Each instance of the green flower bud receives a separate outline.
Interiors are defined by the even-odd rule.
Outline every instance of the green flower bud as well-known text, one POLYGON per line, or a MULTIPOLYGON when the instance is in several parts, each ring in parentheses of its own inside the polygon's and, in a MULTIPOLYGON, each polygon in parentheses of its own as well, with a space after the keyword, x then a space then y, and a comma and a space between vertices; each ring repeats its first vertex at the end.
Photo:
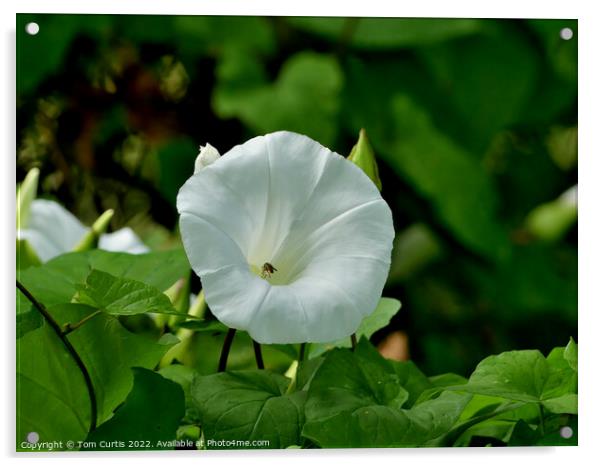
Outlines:
POLYGON ((30 214, 30 208, 32 201, 36 198, 40 171, 38 168, 32 168, 27 174, 25 178, 19 187, 17 193, 17 228, 22 229, 27 228, 30 214))
POLYGON ((382 184, 379 175, 378 168, 372 147, 369 142, 364 129, 361 128, 358 141, 352 149, 348 159, 362 169, 367 176, 372 180, 380 191, 382 190, 382 184))
POLYGON ((98 246, 98 241, 101 234, 105 233, 114 214, 114 209, 108 209, 96 220, 89 231, 84 236, 78 244, 74 247, 73 251, 80 252, 92 249, 98 246))

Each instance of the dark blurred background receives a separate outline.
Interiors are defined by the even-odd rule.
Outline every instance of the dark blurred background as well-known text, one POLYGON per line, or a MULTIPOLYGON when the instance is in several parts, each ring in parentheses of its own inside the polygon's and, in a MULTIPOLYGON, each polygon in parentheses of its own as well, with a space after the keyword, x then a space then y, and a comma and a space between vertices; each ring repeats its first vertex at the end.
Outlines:
POLYGON ((364 127, 378 157, 384 197, 392 207, 397 234, 390 277, 384 294, 403 301, 403 308, 390 325, 372 338, 392 355, 412 358, 428 375, 452 371, 467 375, 484 356, 510 349, 537 348, 546 351, 577 336, 577 233, 575 195, 562 194, 577 184, 577 22, 573 20, 510 20, 67 15, 26 15, 17 16, 17 182, 34 166, 41 169, 39 197, 54 198, 89 225, 107 208, 115 209, 111 230, 130 225, 152 249, 166 249, 178 244, 175 198, 180 185, 191 175, 199 144, 210 143, 223 153, 253 136, 283 129, 306 134, 345 156, 357 140, 359 129, 364 127), (31 20, 39 24, 39 34, 31 36, 24 29, 31 20))

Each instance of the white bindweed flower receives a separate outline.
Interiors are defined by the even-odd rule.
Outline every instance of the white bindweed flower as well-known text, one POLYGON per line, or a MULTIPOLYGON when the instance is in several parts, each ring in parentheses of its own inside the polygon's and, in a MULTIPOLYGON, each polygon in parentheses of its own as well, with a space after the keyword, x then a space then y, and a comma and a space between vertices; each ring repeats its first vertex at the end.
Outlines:
POLYGON ((192 267, 201 278, 207 302, 215 316, 229 327, 246 330, 259 343, 328 342, 347 336, 355 332, 362 318, 374 311, 381 294, 389 269, 394 232, 391 211, 374 184, 357 166, 305 136, 289 132, 278 132, 252 139, 234 148, 187 180, 179 192, 177 201, 182 239, 192 267))
MULTIPOLYGON (((57 256, 70 251, 80 242, 89 229, 80 222, 72 213, 56 202, 50 200, 38 199, 31 202, 30 217, 26 228, 21 229, 17 232, 18 238, 27 240, 42 262, 45 262, 57 256)), ((110 234, 102 234, 99 239, 98 249, 136 254, 149 252, 149 248, 143 243, 131 229, 126 227, 110 234)))
POLYGON ((199 153, 195 161, 195 165, 194 172, 195 174, 204 168, 216 161, 220 156, 220 155, 216 148, 207 143, 205 146, 199 146, 199 153))

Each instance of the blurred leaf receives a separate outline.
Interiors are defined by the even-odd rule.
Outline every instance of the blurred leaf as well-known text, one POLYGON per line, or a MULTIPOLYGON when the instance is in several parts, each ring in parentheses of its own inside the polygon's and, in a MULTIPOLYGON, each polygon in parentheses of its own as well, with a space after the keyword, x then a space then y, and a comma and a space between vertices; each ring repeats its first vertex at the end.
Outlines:
POLYGON ((165 446, 166 442, 175 441, 177 428, 184 413, 184 396, 179 385, 150 370, 139 368, 133 368, 134 384, 132 389, 122 406, 118 409, 113 417, 89 434, 86 440, 98 444, 103 441, 109 444, 118 444, 114 447, 105 448, 109 450, 156 450, 173 449, 173 447, 165 446), (160 446, 160 442, 164 442, 164 446, 160 446))
POLYGON ((389 273, 388 280, 389 285, 401 282, 408 279, 441 255, 442 248, 435 234, 429 229, 427 225, 420 223, 416 223, 396 234, 393 248, 391 269, 389 273))
POLYGON ((241 48, 248 52, 253 52, 266 55, 270 54, 275 46, 275 38, 268 18, 257 16, 205 16, 179 15, 172 18, 175 30, 175 37, 180 49, 183 53, 196 55, 205 54, 213 55, 222 53, 227 49, 233 47, 241 48))
POLYGON ((190 138, 175 138, 160 146, 156 152, 159 168, 157 174, 158 189, 169 202, 175 206, 177 194, 180 188, 184 183, 193 173, 195 160, 199 152, 198 147, 190 138))
POLYGON ((232 92, 232 86, 227 80, 232 78, 224 67, 220 68, 223 76, 218 76, 218 85, 213 96, 213 106, 217 114, 223 118, 237 117, 257 133, 265 133, 281 130, 295 131, 309 136, 328 146, 332 144, 336 135, 337 127, 335 119, 339 109, 339 95, 343 80, 343 75, 334 57, 308 52, 303 52, 292 56, 282 66, 275 83, 261 85, 244 92, 240 90, 232 92))
POLYGON ((548 58, 559 77, 568 82, 576 85, 577 77, 578 21, 573 19, 557 19, 545 20, 531 19, 526 22, 536 34, 545 48, 548 58), (561 29, 568 28, 572 31, 573 37, 569 40, 565 40, 561 38, 561 29))
POLYGON ((549 316, 554 314, 570 322, 575 321, 577 314, 577 295, 578 291, 577 270, 577 254, 572 250, 553 249, 551 245, 534 244, 528 246, 516 247, 509 259, 498 267, 494 273, 485 273, 481 267, 475 269, 472 273, 473 278, 479 285, 487 300, 495 306, 497 318, 503 321, 523 322, 527 319, 545 315, 549 316))
POLYGON ((76 286, 78 291, 77 298, 78 302, 92 306, 109 314, 118 315, 131 315, 149 312, 163 314, 182 314, 175 309, 167 296, 155 288, 135 280, 114 277, 110 274, 93 269, 87 277, 85 284, 76 286))
POLYGON ((426 112, 411 101, 408 97, 399 95, 392 100, 395 128, 392 138, 378 153, 386 160, 399 175, 413 184, 417 191, 430 201, 435 211, 455 236, 468 247, 491 258, 499 258, 505 254, 509 244, 504 231, 496 219, 495 213, 497 205, 496 193, 490 179, 484 170, 474 158, 435 128, 426 112))
POLYGON ((83 33, 98 35, 108 28, 110 21, 110 16, 104 15, 87 15, 41 14, 28 14, 17 14, 17 91, 19 95, 31 93, 43 81, 52 76, 60 70, 69 48, 77 35, 83 33), (39 26, 39 34, 31 35, 25 31, 25 26, 30 22, 36 22, 39 26))
POLYGON ((455 134, 479 155, 483 152, 496 132, 520 121, 521 114, 528 100, 535 89, 538 70, 535 51, 530 44, 507 23, 495 23, 489 22, 487 32, 475 39, 448 42, 436 48, 425 50, 422 56, 433 72, 438 87, 454 105, 458 116, 455 134))
POLYGON ((552 201, 538 206, 527 215, 525 222, 527 230, 536 237, 548 241, 556 241, 562 238, 567 232, 577 221, 577 188, 573 187, 556 199, 552 201))
POLYGON ((300 432, 304 420, 303 409, 306 392, 286 393, 290 380, 283 376, 265 371, 236 371, 195 378, 191 389, 194 402, 200 414, 205 441, 208 448, 245 448, 244 441, 262 440, 270 442, 264 448, 283 448, 301 443, 300 432), (212 440, 239 441, 243 444, 212 447, 212 440))
POLYGON ((551 157, 558 167, 566 171, 575 167, 577 163, 578 153, 578 130, 576 126, 568 127, 560 127, 556 126, 551 128, 550 132, 545 142, 551 157))
POLYGON ((451 21, 440 18, 346 18, 291 17, 286 20, 295 27, 307 31, 335 42, 346 42, 355 47, 365 49, 388 49, 430 44, 472 34, 480 29, 480 21, 473 19, 458 19, 451 21))

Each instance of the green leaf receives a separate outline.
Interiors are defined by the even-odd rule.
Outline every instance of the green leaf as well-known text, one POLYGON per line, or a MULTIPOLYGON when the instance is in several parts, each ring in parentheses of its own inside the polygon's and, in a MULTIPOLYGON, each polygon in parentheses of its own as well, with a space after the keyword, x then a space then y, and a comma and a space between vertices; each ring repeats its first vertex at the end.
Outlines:
POLYGON ((403 386, 408 393, 408 398, 407 403, 409 407, 413 406, 423 392, 433 387, 433 385, 422 371, 411 361, 405 361, 401 362, 395 361, 390 361, 399 379, 400 384, 403 386))
POLYGON ((557 416, 547 421, 546 430, 543 437, 539 426, 530 424, 523 420, 519 420, 515 426, 508 442, 508 446, 576 446, 578 441, 578 425, 575 415, 568 419, 564 416, 557 416), (571 435, 567 438, 561 435, 562 429, 568 427, 571 429, 566 433, 571 435))
POLYGON ((84 379, 76 364, 56 334, 47 323, 28 333, 17 341, 16 406, 17 425, 16 440, 18 449, 21 442, 25 441, 29 432, 38 432, 41 442, 50 441, 79 441, 85 439, 90 423, 90 403, 84 379))
POLYGON ((421 393, 415 403, 420 403, 434 398, 444 391, 446 387, 461 385, 467 383, 467 379, 459 375, 452 373, 443 374, 429 377, 428 380, 431 385, 431 388, 426 389, 421 393))
POLYGON ((436 18, 331 18, 293 17, 286 20, 296 27, 338 43, 342 40, 346 40, 354 47, 365 49, 388 49, 431 44, 475 33, 481 26, 480 21, 473 19, 457 19, 451 20, 436 18))
POLYGON ((373 150, 369 142, 364 129, 360 129, 358 142, 354 145, 348 158, 348 160, 352 162, 362 169, 367 176, 373 181, 379 190, 382 190, 382 184, 379 176, 378 167, 373 150))
POLYGON ((216 320, 192 320, 178 323, 178 327, 196 331, 197 332, 220 333, 227 333, 228 327, 220 322, 216 320))
POLYGON ((253 440, 264 440, 270 443, 266 445, 256 446, 254 448, 285 448, 291 445, 297 445, 301 443, 300 433, 304 420, 304 407, 306 392, 286 393, 290 380, 283 376, 265 371, 254 371, 236 371, 195 378, 191 388, 193 400, 200 414, 205 441, 208 449, 223 448, 249 448, 253 440), (213 443, 220 440, 228 442, 237 441, 226 445, 213 443))
POLYGON ((19 271, 18 278, 37 299, 48 307, 53 305, 71 302, 77 291, 77 285, 85 283, 86 278, 93 269, 111 274, 116 277, 140 281, 163 292, 179 279, 187 274, 190 267, 186 256, 182 248, 169 251, 136 255, 96 250, 80 253, 69 253, 55 258, 39 267, 31 267, 25 270, 19 271))
POLYGON ((148 312, 164 314, 181 314, 174 307, 167 296, 155 288, 135 280, 114 277, 113 275, 93 269, 88 276, 84 285, 77 285, 78 294, 76 298, 80 303, 89 305, 113 315, 133 315, 148 312))
MULTIPOLYGON (((263 84, 247 89, 238 90, 230 83, 241 78, 237 76, 232 76, 230 67, 225 66, 218 68, 218 84, 213 96, 213 106, 217 114, 222 118, 237 117, 257 133, 266 133, 279 130, 287 130, 305 134, 327 146, 333 145, 337 131, 336 117, 339 109, 339 96, 343 81, 343 75, 335 57, 309 52, 301 52, 290 57, 283 65, 275 82, 271 84, 263 84)), ((247 77, 244 73, 247 68, 241 68, 242 78, 247 77)))
MULTIPOLYGON (((153 450, 174 449, 170 445, 176 438, 176 432, 184 412, 184 395, 179 385, 150 370, 139 368, 133 368, 134 384, 132 389, 125 401, 123 406, 118 409, 113 417, 89 434, 87 441, 94 442, 98 445, 102 441, 107 442, 110 446, 101 450, 153 450)), ((101 449, 97 447, 92 449, 101 449)))
POLYGON ((477 367, 471 376, 467 384, 459 386, 446 388, 450 390, 457 390, 527 403, 539 403, 555 412, 563 412, 572 413, 576 412, 576 375, 562 356, 563 350, 558 348, 546 358, 538 351, 534 350, 511 351, 485 358, 477 367))
POLYGON ((187 366, 180 364, 172 364, 161 369, 159 372, 163 377, 180 385, 184 393, 186 410, 183 422, 191 423, 198 423, 200 419, 198 412, 193 402, 191 392, 191 388, 193 380, 197 372, 193 369, 187 366))
POLYGON ((543 401, 542 404, 546 409, 552 413, 559 414, 572 414, 576 415, 578 412, 578 398, 577 394, 567 394, 554 398, 548 399, 543 401))
POLYGON ((564 357, 571 368, 577 373, 578 367, 578 350, 577 343, 571 337, 569 342, 566 347, 564 351, 564 357))
POLYGON ((401 302, 393 298, 381 298, 374 312, 364 318, 361 322, 356 333, 358 340, 362 337, 368 339, 377 331, 387 326, 390 322, 393 316, 400 310, 402 305, 401 302))
POLYGON ((17 239, 16 246, 17 266, 17 270, 24 269, 28 268, 32 266, 38 266, 42 263, 40 259, 29 242, 24 239, 17 239))
MULTIPOLYGON (((17 439, 24 439, 28 432, 38 432, 42 440, 84 440, 90 421, 90 404, 86 387, 81 373, 59 339, 47 323, 40 328, 30 332, 17 341, 17 439), (57 418, 61 419, 60 423, 55 422, 57 418)), ((131 367, 153 368, 164 354, 175 342, 175 338, 169 335, 156 342, 125 330, 115 317, 102 314, 91 319, 67 337, 79 355, 90 374, 95 392, 98 409, 98 424, 110 417, 114 409, 125 399, 132 386, 131 367)), ((49 312, 60 325, 77 322, 94 312, 94 308, 79 304, 61 304, 49 307, 49 312)))
POLYGON ((442 434, 452 427, 471 396, 452 393, 445 393, 435 400, 428 401, 411 409, 399 409, 409 395, 400 385, 393 368, 387 373, 384 364, 377 364, 373 361, 344 349, 335 349, 327 354, 326 358, 318 370, 310 386, 306 406, 306 422, 302 434, 322 447, 344 448, 349 447, 384 447, 419 446, 442 434))
POLYGON ((295 383, 298 390, 307 390, 309 387, 317 371, 325 359, 322 357, 316 357, 316 358, 305 360, 300 362, 297 369, 295 383))
POLYGON ((34 308, 30 302, 21 291, 17 289, 16 312, 17 310, 16 319, 16 334, 17 338, 20 338, 27 333, 40 327, 43 323, 42 315, 34 308))
MULTIPOLYGON (((369 339, 375 333, 389 324, 393 316, 397 314, 402 306, 401 302, 393 298, 380 298, 379 302, 375 310, 361 321, 355 334, 359 341, 362 337, 369 339)), ((315 357, 334 347, 346 348, 351 346, 350 338, 344 338, 335 342, 329 343, 312 343, 310 349, 310 357, 315 357)))

